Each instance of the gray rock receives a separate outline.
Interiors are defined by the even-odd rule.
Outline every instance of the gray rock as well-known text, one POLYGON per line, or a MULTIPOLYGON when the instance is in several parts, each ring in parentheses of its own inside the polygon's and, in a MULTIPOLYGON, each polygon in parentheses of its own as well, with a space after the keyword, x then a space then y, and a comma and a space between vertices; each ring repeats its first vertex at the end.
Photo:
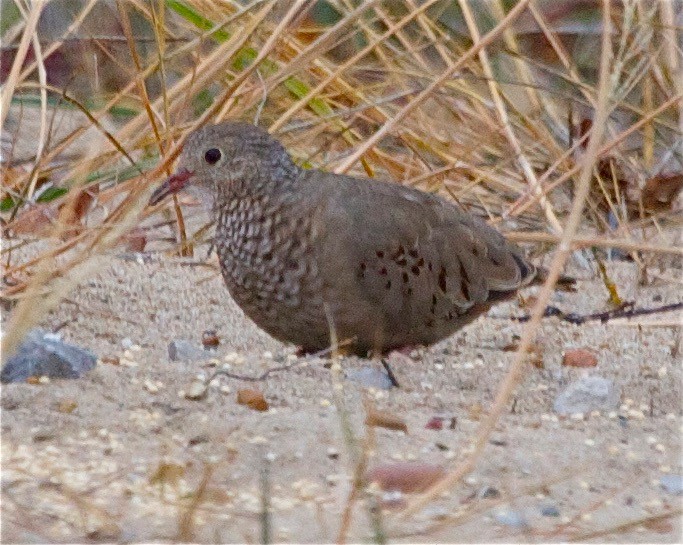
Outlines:
POLYGON ((549 517, 558 517, 560 516, 560 512, 558 508, 554 505, 552 504, 548 504, 541 507, 541 512, 542 516, 549 517))
POLYGON ((170 342, 168 346, 168 354, 171 361, 182 361, 186 362, 206 360, 210 358, 211 354, 189 341, 181 339, 177 339, 170 342))
POLYGON ((363 367, 363 368, 351 370, 346 373, 346 377, 347 379, 358 383, 365 388, 374 388, 380 390, 390 390, 393 386, 391 381, 386 372, 370 367, 363 367))
POLYGON ((664 475, 660 478, 660 483, 663 489, 667 492, 673 495, 683 495, 683 476, 679 475, 668 474, 664 475))
POLYGON ((92 352, 70 344, 65 343, 56 336, 39 329, 35 329, 30 331, 15 353, 8 359, 0 374, 1 383, 22 382, 33 376, 46 376, 52 378, 59 378, 72 379, 79 378, 96 366, 97 358, 92 352))
POLYGON ((586 413, 595 410, 612 410, 618 407, 620 396, 620 390, 613 381, 602 377, 591 375, 586 375, 568 385, 556 398, 554 404, 554 409, 558 414, 567 415, 578 413, 586 413))
POLYGON ((521 512, 509 509, 502 509, 504 510, 499 510, 493 513, 494 518, 497 523, 519 529, 527 527, 529 525, 521 512))

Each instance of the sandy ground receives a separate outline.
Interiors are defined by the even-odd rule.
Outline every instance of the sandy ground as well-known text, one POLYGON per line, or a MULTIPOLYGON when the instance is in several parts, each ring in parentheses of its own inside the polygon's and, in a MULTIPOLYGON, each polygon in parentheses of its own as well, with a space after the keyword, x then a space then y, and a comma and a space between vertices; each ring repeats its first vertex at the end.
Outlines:
MULTIPOLYGON (((167 541, 181 537, 201 542, 259 542, 263 525, 261 499, 266 485, 271 508, 272 540, 294 542, 326 542, 336 539, 353 471, 334 399, 332 374, 323 359, 308 359, 255 384, 222 377, 214 381, 203 400, 185 398, 196 376, 206 377, 217 362, 230 361, 232 371, 253 376, 292 359, 293 347, 281 345, 256 328, 232 302, 215 268, 159 257, 125 259, 117 255, 100 274, 74 292, 42 325, 60 331, 66 340, 94 351, 102 361, 81 380, 2 386, 2 542, 167 541), (173 338, 199 341, 205 329, 216 329, 221 342, 212 362, 171 362, 166 347, 173 338), (238 388, 259 387, 271 408, 259 413, 236 402, 238 388)), ((447 494, 407 521, 395 520, 396 509, 387 504, 380 517, 386 537, 393 542, 527 542, 590 538, 594 541, 676 542, 681 540, 681 498, 661 488, 661 476, 681 474, 681 399, 680 328, 613 323, 576 326, 546 318, 538 339, 544 368, 526 366, 524 378, 475 471, 447 494), (564 385, 586 372, 610 378, 622 389, 621 406, 612 412, 562 419, 553 414, 552 402, 564 385), (591 348, 598 356, 598 366, 588 371, 560 366, 564 350, 577 347, 591 348), (541 510, 555 507, 558 516, 544 516, 541 510)), ((375 428, 371 467, 397 460, 418 460, 452 468, 463 459, 514 354, 507 349, 524 326, 501 316, 525 313, 516 301, 501 306, 451 338, 394 368, 402 388, 385 391, 366 390, 353 381, 343 381, 343 403, 353 434, 365 438, 363 398, 406 419, 408 433, 375 428), (455 417, 454 429, 431 430, 424 427, 433 416, 455 417)), ((635 265, 621 262, 608 265, 624 297, 647 307, 681 299, 675 285, 661 283, 637 287, 635 265)), ((557 293, 554 302, 568 312, 604 311, 605 289, 597 279, 580 280, 577 293, 557 293)), ((354 543, 374 540, 368 500, 361 498, 354 507, 348 537, 354 543)), ((355 358, 342 359, 344 370, 379 365, 355 358)), ((675 321, 675 315, 642 317, 638 322, 675 321)))

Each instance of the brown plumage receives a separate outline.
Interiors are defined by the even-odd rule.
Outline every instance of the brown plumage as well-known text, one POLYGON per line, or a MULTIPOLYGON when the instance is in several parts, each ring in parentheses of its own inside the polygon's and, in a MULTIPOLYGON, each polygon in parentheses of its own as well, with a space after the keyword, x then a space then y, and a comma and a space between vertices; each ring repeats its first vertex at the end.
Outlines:
POLYGON ((261 129, 242 123, 226 122, 198 130, 189 136, 179 159, 178 171, 153 194, 150 203, 157 204, 168 194, 190 185, 201 189, 210 197, 216 224, 215 243, 226 287, 249 318, 274 337, 312 352, 329 346, 329 315, 339 339, 353 339, 353 351, 364 355, 370 350, 382 352, 407 346, 428 345, 448 336, 537 277, 536 268, 524 258, 521 251, 490 226, 440 197, 391 183, 302 169, 295 165, 280 143, 261 129))

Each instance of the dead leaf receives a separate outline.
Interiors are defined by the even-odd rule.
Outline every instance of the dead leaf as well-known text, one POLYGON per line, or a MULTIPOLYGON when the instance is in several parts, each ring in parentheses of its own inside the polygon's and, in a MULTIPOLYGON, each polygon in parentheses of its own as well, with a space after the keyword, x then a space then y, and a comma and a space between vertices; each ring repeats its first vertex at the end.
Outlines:
POLYGON ((180 478, 184 477, 185 470, 185 466, 176 463, 162 462, 159 465, 153 475, 149 479, 149 484, 168 484, 177 485, 180 478))
POLYGON ((426 429, 436 430, 440 430, 443 429, 444 417, 434 416, 429 420, 425 426, 426 429))
POLYGON ((202 344, 204 349, 215 348, 220 345, 220 340, 215 330, 205 330, 202 335, 202 344))
POLYGON ((57 408, 58 412, 69 414, 73 412, 77 408, 78 404, 75 400, 71 399, 66 399, 59 402, 57 408))
POLYGON ((568 350, 563 354, 562 365, 569 367, 585 368, 596 367, 598 363, 597 356, 591 351, 587 349, 580 348, 576 349, 572 349, 568 350))
POLYGON ((649 179, 644 186, 642 190, 641 197, 642 204, 644 209, 649 212, 663 211, 670 208, 673 202, 683 187, 683 174, 679 174, 659 175, 649 179))
POLYGON ((267 411, 269 407, 262 393, 255 389, 240 389, 237 393, 237 403, 243 405, 247 406, 252 409, 258 411, 267 411))
POLYGON ((15 219, 7 226, 7 230, 16 235, 21 235, 44 236, 51 232, 57 219, 57 212, 55 208, 49 204, 42 203, 31 207, 24 211, 19 213, 15 219))
POLYGON ((673 531, 673 524, 669 520, 662 518, 655 518, 647 521, 643 523, 643 527, 660 534, 665 534, 669 533, 673 531))
POLYGON ((394 463, 377 466, 369 471, 367 477, 367 481, 376 483, 382 490, 389 491, 400 491, 404 493, 413 493, 422 492, 426 490, 445 476, 445 472, 444 468, 438 465, 419 462, 398 462, 394 463))
POLYGON ((125 245, 126 250, 132 252, 143 252, 146 246, 147 240, 145 233, 142 229, 136 228, 129 233, 124 237, 125 245))
POLYGON ((104 364, 116 365, 120 365, 120 358, 116 356, 111 357, 107 356, 101 358, 101 362, 104 364))
POLYGON ((367 426, 382 427, 388 429, 402 431, 407 434, 408 432, 407 425, 401 417, 387 411, 378 410, 372 407, 367 407, 365 423, 367 426))

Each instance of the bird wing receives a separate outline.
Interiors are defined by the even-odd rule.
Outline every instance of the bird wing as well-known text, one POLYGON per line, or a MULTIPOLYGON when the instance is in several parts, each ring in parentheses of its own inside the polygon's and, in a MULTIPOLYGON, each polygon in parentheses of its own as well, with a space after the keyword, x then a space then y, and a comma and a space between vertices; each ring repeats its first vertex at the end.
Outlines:
POLYGON ((537 272, 534 266, 525 260, 520 250, 487 224, 439 197, 393 183, 320 173, 314 177, 309 191, 320 196, 315 214, 315 235, 318 240, 318 263, 324 280, 331 289, 330 298, 343 300, 338 305, 355 305, 358 313, 368 319, 379 311, 382 315, 374 318, 384 322, 388 331, 409 337, 431 329, 437 339, 455 330, 472 309, 530 282, 537 272))

